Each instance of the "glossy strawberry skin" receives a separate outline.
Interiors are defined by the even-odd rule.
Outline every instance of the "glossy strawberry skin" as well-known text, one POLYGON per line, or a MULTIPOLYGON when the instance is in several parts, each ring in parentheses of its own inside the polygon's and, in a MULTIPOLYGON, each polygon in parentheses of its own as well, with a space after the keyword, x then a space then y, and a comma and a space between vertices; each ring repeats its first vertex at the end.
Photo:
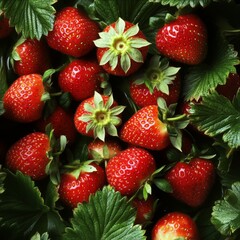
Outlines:
POLYGON ((179 212, 172 212, 165 215, 156 222, 152 230, 152 240, 170 240, 177 239, 196 240, 200 240, 199 233, 197 227, 195 223, 191 217, 183 213, 179 212))
POLYGON ((80 59, 76 59, 66 66, 60 73, 58 78, 58 82, 61 89, 65 92, 69 92, 75 101, 81 101, 88 98, 93 96, 95 91, 100 90, 100 83, 101 78, 100 74, 105 71, 99 65, 97 61, 93 59, 91 60, 80 59))
POLYGON ((62 174, 58 191, 59 193, 60 200, 65 203, 68 207, 74 208, 76 207, 78 203, 88 202, 89 198, 90 195, 95 193, 98 190, 104 186, 106 182, 106 178, 104 169, 98 165, 93 163, 92 164, 96 169, 96 171, 92 172, 81 172, 78 178, 77 179, 70 173, 66 173, 62 174))
POLYGON ((122 195, 131 196, 135 193, 150 176, 155 171, 156 167, 155 161, 152 155, 147 151, 141 148, 130 147, 124 150, 109 160, 106 169, 107 180, 110 185, 114 187, 116 191, 119 191, 122 195))
POLYGON ((9 119, 14 121, 26 123, 31 122, 38 120, 41 116, 44 105, 44 103, 41 98, 45 91, 41 75, 37 74, 31 74, 27 75, 21 76, 15 80, 5 93, 3 97, 3 104, 5 112, 4 115, 9 119))
POLYGON ((178 100, 180 95, 181 86, 181 82, 179 77, 178 75, 174 81, 174 83, 169 85, 169 95, 166 94, 161 91, 156 89, 156 87, 153 91, 153 93, 151 93, 148 87, 144 84, 135 84, 133 80, 130 83, 130 93, 131 97, 136 104, 140 107, 143 107, 151 105, 157 105, 157 100, 159 97, 164 98, 168 106, 169 105, 175 103, 177 103, 178 100))
POLYGON ((214 165, 210 160, 195 158, 190 161, 189 163, 179 162, 167 173, 165 177, 171 185, 173 190, 172 195, 175 198, 183 202, 192 207, 198 207, 202 205, 205 201, 208 196, 211 189, 214 183, 215 179, 215 169, 214 165))
POLYGON ((150 105, 145 107, 144 107, 139 110, 133 115, 131 117, 128 121, 124 123, 123 127, 120 132, 120 137, 123 141, 131 144, 137 146, 152 150, 161 150, 169 146, 170 142, 169 135, 167 131, 167 127, 158 117, 158 105, 150 105))
POLYGON ((196 15, 192 14, 187 14, 178 16, 177 19, 169 23, 166 23, 163 27, 158 30, 156 37, 156 46, 160 53, 169 58, 175 61, 191 65, 195 65, 201 63, 204 59, 206 55, 207 51, 207 32, 206 27, 202 20, 196 15))
POLYGON ((45 169, 50 160, 47 156, 47 153, 50 149, 50 144, 48 136, 46 134, 39 132, 35 132, 27 135, 20 139, 11 146, 7 152, 6 159, 6 165, 10 170, 15 171, 20 171, 25 174, 29 176, 34 180, 39 180, 47 176, 45 172, 45 169))
POLYGON ((77 9, 73 7, 64 7, 61 11, 57 13, 54 25, 53 30, 49 32, 48 36, 46 38, 49 46, 54 49, 62 53, 75 57, 80 57, 85 55, 91 51, 95 48, 93 41, 98 38, 99 27, 97 23, 89 18, 84 12, 77 9))
POLYGON ((73 119, 73 115, 72 113, 67 111, 58 105, 51 115, 50 113, 50 115, 45 119, 43 117, 36 122, 36 126, 38 130, 38 131, 45 132, 45 129, 48 124, 51 123, 54 130, 54 136, 58 139, 61 135, 65 135, 69 143, 73 143, 76 138, 77 134, 77 132, 75 128, 73 119))
POLYGON ((16 73, 20 76, 30 74, 43 74, 44 72, 45 71, 51 67, 50 58, 50 57, 46 43, 42 40, 39 41, 35 39, 26 39, 24 42, 17 46, 14 50, 19 55, 20 59, 21 60, 15 61, 14 62, 14 69, 16 73))

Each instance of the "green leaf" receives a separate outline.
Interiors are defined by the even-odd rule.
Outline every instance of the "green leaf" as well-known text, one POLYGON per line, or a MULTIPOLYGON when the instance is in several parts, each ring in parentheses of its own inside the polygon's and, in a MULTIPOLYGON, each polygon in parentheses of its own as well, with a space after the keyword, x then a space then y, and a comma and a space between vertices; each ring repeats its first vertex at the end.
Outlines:
POLYGON ((8 88, 7 78, 6 69, 5 61, 4 56, 0 55, 0 100, 2 100, 4 94, 8 88))
POLYGON ((208 95, 212 91, 220 84, 223 85, 225 84, 229 73, 236 73, 235 65, 239 64, 239 60, 237 57, 237 53, 234 49, 233 45, 226 43, 221 35, 216 33, 213 37, 212 35, 211 43, 209 45, 209 50, 207 58, 202 64, 189 68, 189 72, 186 75, 184 79, 183 90, 183 94, 186 100, 190 100, 194 99, 198 100, 200 97, 208 95))
POLYGON ((155 179, 154 180, 154 184, 161 190, 165 192, 170 193, 172 192, 172 188, 170 184, 166 179, 161 178, 157 178, 155 179))
POLYGON ((111 240, 134 239, 143 240, 147 238, 144 235, 145 231, 141 229, 141 225, 134 225, 135 217, 135 211, 127 201, 127 197, 122 197, 119 192, 115 192, 113 188, 106 186, 100 191, 90 197, 89 203, 84 203, 79 205, 74 211, 74 215, 71 221, 71 227, 66 228, 66 232, 64 235, 64 240, 79 240, 98 239, 111 240))
POLYGON ((37 232, 36 234, 32 236, 30 240, 50 240, 48 233, 44 233, 41 235, 37 232))
POLYGON ((214 206, 213 209, 211 220, 212 223, 221 234, 225 236, 228 236, 234 233, 238 230, 240 229, 240 182, 235 182, 232 186, 226 193, 223 199, 216 201, 214 206))
POLYGON ((44 0, 3 0, 2 3, 3 10, 5 13, 6 17, 10 19, 10 24, 15 27, 17 33, 22 33, 24 38, 35 38, 40 39, 43 35, 47 35, 49 31, 53 29, 54 20, 55 14, 54 16, 55 10, 52 5, 57 1, 55 0, 46 1, 44 0))
POLYGON ((8 229, 10 234, 12 235, 11 232, 12 227, 14 227, 15 234, 19 235, 21 239, 28 239, 32 236, 37 232, 41 233, 48 232, 50 236, 54 236, 54 239, 59 239, 65 227, 60 217, 57 213, 44 203, 44 199, 42 198, 40 190, 36 187, 33 181, 27 176, 18 171, 16 174, 7 171, 7 176, 4 182, 5 191, 0 195, 0 228, 8 229))
MULTIPOLYGON (((240 133, 239 129, 240 113, 240 109, 235 107, 230 100, 223 96, 219 94, 215 92, 203 98, 201 104, 196 104, 192 105, 190 117, 192 123, 197 126, 199 130, 204 132, 207 135, 213 137, 221 135, 224 142, 228 143, 229 146, 233 148, 238 148, 240 145, 240 133)), ((240 94, 238 97, 240 98, 240 94)))

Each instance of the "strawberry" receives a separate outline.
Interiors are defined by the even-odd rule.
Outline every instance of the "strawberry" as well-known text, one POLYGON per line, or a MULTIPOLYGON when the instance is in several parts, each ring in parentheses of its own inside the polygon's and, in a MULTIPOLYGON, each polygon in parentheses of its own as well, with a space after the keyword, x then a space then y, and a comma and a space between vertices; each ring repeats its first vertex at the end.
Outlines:
POLYGON ((129 196, 133 196, 140 188, 144 186, 144 183, 148 181, 153 173, 156 169, 155 161, 153 157, 149 152, 144 149, 135 147, 131 147, 122 151, 118 154, 109 160, 106 169, 107 180, 109 184, 113 187, 123 195, 129 196))
POLYGON ((8 19, 2 14, 0 14, 0 39, 1 39, 5 38, 9 36, 13 30, 12 26, 11 28, 9 24, 9 19, 8 19))
POLYGON ((49 32, 46 38, 49 46, 54 49, 62 53, 75 57, 79 57, 83 56, 87 54, 95 48, 93 41, 98 38, 98 33, 100 29, 96 21, 91 20, 85 12, 76 8, 72 7, 65 7, 59 11, 56 15, 53 30, 49 32))
POLYGON ((129 120, 125 122, 120 132, 120 138, 125 142, 141 147, 152 150, 161 150, 169 146, 170 142, 169 135, 167 129, 167 125, 160 120, 158 116, 159 115, 158 106, 156 105, 150 105, 145 107, 144 107, 139 110, 134 114, 133 114, 129 120))
POLYGON ((73 118, 73 114, 59 106, 57 106, 54 110, 46 119, 42 117, 36 122, 36 126, 38 131, 45 132, 45 129, 48 124, 51 123, 52 127, 54 130, 54 134, 56 138, 58 138, 62 135, 65 135, 67 139, 70 143, 73 143, 76 138, 77 132, 75 128, 73 118))
POLYGON ((166 24, 157 31, 156 38, 156 46, 160 53, 165 56, 175 61, 182 63, 191 65, 195 65, 201 63, 204 59, 207 53, 207 42, 208 36, 206 27, 200 17, 194 14, 187 14, 185 15, 180 15, 174 20, 166 24))
POLYGON ((152 240, 175 240, 179 239, 192 240, 198 240, 200 239, 198 230, 196 224, 192 218, 188 215, 184 213, 178 212, 170 212, 159 219, 155 224, 152 230, 152 240))
POLYGON ((202 205, 205 201, 214 183, 215 177, 215 168, 213 163, 209 160, 204 159, 200 158, 194 158, 189 161, 189 163, 185 162, 179 162, 166 173, 165 177, 172 186, 172 196, 177 199, 183 202, 192 207, 198 207, 202 205))
POLYGON ((16 73, 21 76, 22 75, 32 74, 34 73, 43 74, 46 70, 50 68, 51 64, 50 63, 50 57, 46 43, 42 40, 32 39, 20 39, 17 43, 12 52, 12 61, 13 67, 16 73))
POLYGON ((121 124, 121 118, 120 114, 121 114, 125 107, 123 106, 118 106, 117 102, 113 100, 113 95, 109 96, 101 95, 97 92, 95 92, 93 97, 86 99, 80 103, 76 110, 74 117, 74 122, 75 126, 79 133, 91 137, 98 138, 103 141, 105 140, 105 135, 107 134, 111 136, 118 136, 117 129, 116 127, 121 124))
POLYGON ((25 174, 29 176, 34 180, 39 180, 47 176, 45 171, 46 167, 50 160, 47 154, 50 149, 50 142, 48 137, 45 133, 37 132, 27 134, 27 135, 21 138, 10 147, 7 152, 6 157, 6 165, 10 170, 15 171, 20 171, 25 174))
POLYGON ((148 67, 141 72, 131 76, 130 89, 130 93, 131 97, 136 104, 140 107, 151 105, 156 105, 158 97, 164 98, 168 106, 169 105, 177 102, 179 98, 181 86, 181 83, 179 75, 176 75, 179 70, 179 68, 169 66, 169 62, 165 59, 160 60, 160 56, 154 55, 151 60, 148 67))
POLYGON ((32 122, 39 119, 41 116, 44 105, 44 100, 47 95, 44 88, 42 76, 38 74, 30 74, 21 76, 15 80, 5 93, 3 97, 3 101, 4 115, 9 119, 19 122, 27 123, 28 122, 32 122))
POLYGON ((139 69, 142 65, 147 56, 149 43, 144 35, 137 25, 119 18, 117 21, 109 25, 99 34, 100 38, 94 41, 97 48, 97 57, 100 65, 110 74, 121 76, 126 76, 131 74, 139 69))
POLYGON ((62 174, 58 191, 59 193, 60 200, 68 206, 72 208, 76 208, 79 203, 88 202, 90 195, 95 193, 96 191, 104 186, 106 182, 106 178, 104 169, 95 163, 91 163, 90 165, 83 167, 78 168, 71 172, 66 172, 62 174))
POLYGON ((94 91, 97 91, 100 87, 100 83, 101 73, 103 73, 103 69, 99 66, 97 61, 93 59, 91 60, 80 59, 76 59, 67 65, 60 73, 58 78, 58 82, 61 89, 65 92, 69 92, 75 101, 81 101, 94 95, 94 91))

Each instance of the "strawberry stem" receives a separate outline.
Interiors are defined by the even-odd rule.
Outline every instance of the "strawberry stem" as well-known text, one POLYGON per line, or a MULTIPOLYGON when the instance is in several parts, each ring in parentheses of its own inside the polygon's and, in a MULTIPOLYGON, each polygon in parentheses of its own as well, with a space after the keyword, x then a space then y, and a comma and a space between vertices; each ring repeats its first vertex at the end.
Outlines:
POLYGON ((182 120, 186 118, 187 120, 187 115, 185 114, 181 114, 183 115, 179 115, 174 117, 172 117, 165 119, 169 122, 177 121, 182 120))

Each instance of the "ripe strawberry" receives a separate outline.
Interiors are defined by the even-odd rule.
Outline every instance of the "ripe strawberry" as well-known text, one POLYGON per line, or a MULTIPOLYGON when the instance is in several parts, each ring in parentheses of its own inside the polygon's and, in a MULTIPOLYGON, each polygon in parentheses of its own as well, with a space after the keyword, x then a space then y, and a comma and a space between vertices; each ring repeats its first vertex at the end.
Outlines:
POLYGON ((150 44, 146 39, 144 35, 137 25, 133 24, 120 18, 117 21, 109 25, 99 34, 100 38, 94 41, 94 42, 97 47, 97 54, 98 60, 101 66, 110 74, 121 76, 126 76, 131 74, 136 71, 141 67, 143 63, 146 58, 148 51, 148 45, 150 44))
POLYGON ((77 207, 78 203, 88 202, 90 195, 95 193, 96 191, 104 186, 106 182, 105 172, 102 167, 94 163, 92 163, 84 169, 79 168, 71 172, 67 172, 62 174, 58 191, 59 193, 60 200, 72 208, 77 207))
POLYGON ((168 106, 169 105, 177 102, 179 98, 181 87, 181 83, 179 75, 176 75, 179 70, 179 68, 169 66, 169 62, 165 59, 160 60, 160 56, 154 55, 151 60, 148 67, 141 72, 131 77, 130 88, 130 93, 131 97, 136 104, 140 107, 151 105, 156 105, 158 97, 164 98, 168 106))
POLYGON ((36 122, 36 126, 38 130, 38 131, 45 132, 45 131, 46 126, 50 123, 52 124, 52 129, 54 129, 54 136, 58 139, 61 135, 65 135, 67 139, 70 143, 73 143, 76 138, 77 132, 75 128, 73 118, 73 114, 67 111, 58 105, 53 112, 45 119, 43 117, 36 122))
POLYGON ((158 111, 158 105, 150 105, 145 107, 144 107, 139 110, 126 122, 124 124, 120 132, 120 136, 121 140, 134 145, 137 146, 152 150, 161 150, 169 146, 170 142, 169 135, 167 129, 167 125, 160 120, 158 116, 159 112, 158 111))
POLYGON ((155 224, 152 230, 152 240, 173 240, 177 239, 194 240, 200 240, 198 230, 196 224, 192 218, 186 214, 179 212, 170 212, 158 220, 155 224))
POLYGON ((213 163, 209 160, 198 158, 193 158, 189 163, 183 162, 179 162, 172 168, 166 173, 165 177, 172 186, 172 196, 177 199, 183 202, 192 207, 197 207, 203 204, 207 197, 214 183, 215 177, 215 168, 213 163))
POLYGON ((1 39, 5 38, 9 36, 13 30, 13 29, 11 26, 10 28, 9 21, 5 16, 2 15, 4 14, 0 14, 0 39, 1 39))
POLYGON ((91 51, 95 48, 93 41, 98 38, 98 33, 100 29, 96 21, 91 20, 86 13, 76 8, 72 7, 65 7, 56 14, 53 30, 49 32, 46 38, 49 46, 54 49, 62 53, 75 57, 80 57, 85 55, 91 51))
POLYGON ((110 159, 107 165, 106 170, 107 180, 110 185, 114 187, 116 191, 119 191, 122 195, 131 196, 135 194, 144 184, 151 176, 154 171, 156 170, 156 166, 155 161, 152 155, 147 151, 143 149, 134 147, 130 147, 122 151, 114 157, 110 159))
POLYGON ((123 106, 118 106, 114 100, 112 95, 110 96, 101 95, 96 91, 93 97, 86 99, 80 103, 76 110, 74 117, 74 122, 75 126, 79 133, 91 137, 98 138, 103 141, 105 140, 105 135, 107 134, 111 136, 118 136, 117 129, 116 127, 121 124, 121 118, 120 114, 121 114, 125 107, 123 106))
POLYGON ((5 93, 3 97, 3 106, 5 113, 4 113, 7 118, 14 121, 27 123, 28 122, 32 122, 39 119, 41 116, 44 105, 44 101, 43 100, 45 95, 45 91, 43 83, 42 76, 37 74, 30 74, 21 76, 15 80, 5 93))
POLYGON ((60 73, 58 78, 58 82, 61 89, 65 92, 69 92, 75 101, 81 101, 94 95, 94 91, 96 91, 100 88, 100 84, 101 74, 104 70, 99 65, 97 61, 93 59, 91 60, 80 59, 76 59, 66 66, 60 73))
POLYGON ((199 64, 203 61, 206 55, 207 51, 207 30, 205 25, 201 19, 197 15, 193 14, 179 15, 175 20, 165 24, 162 28, 159 29, 156 35, 156 46, 160 53, 169 58, 175 61, 191 65, 199 64))
POLYGON ((39 132, 35 132, 27 135, 21 138, 10 147, 7 152, 6 159, 6 165, 10 170, 15 171, 20 171, 25 174, 29 176, 34 180, 39 180, 47 176, 45 171, 46 167, 50 160, 48 156, 47 157, 47 152, 50 151, 50 142, 48 137, 46 134, 39 132))
POLYGON ((13 50, 12 55, 12 61, 13 67, 16 73, 21 76, 21 75, 34 74, 38 73, 39 74, 43 74, 46 70, 50 68, 51 64, 50 63, 50 57, 46 43, 42 40, 32 39, 20 39, 20 40, 16 45, 13 50))

